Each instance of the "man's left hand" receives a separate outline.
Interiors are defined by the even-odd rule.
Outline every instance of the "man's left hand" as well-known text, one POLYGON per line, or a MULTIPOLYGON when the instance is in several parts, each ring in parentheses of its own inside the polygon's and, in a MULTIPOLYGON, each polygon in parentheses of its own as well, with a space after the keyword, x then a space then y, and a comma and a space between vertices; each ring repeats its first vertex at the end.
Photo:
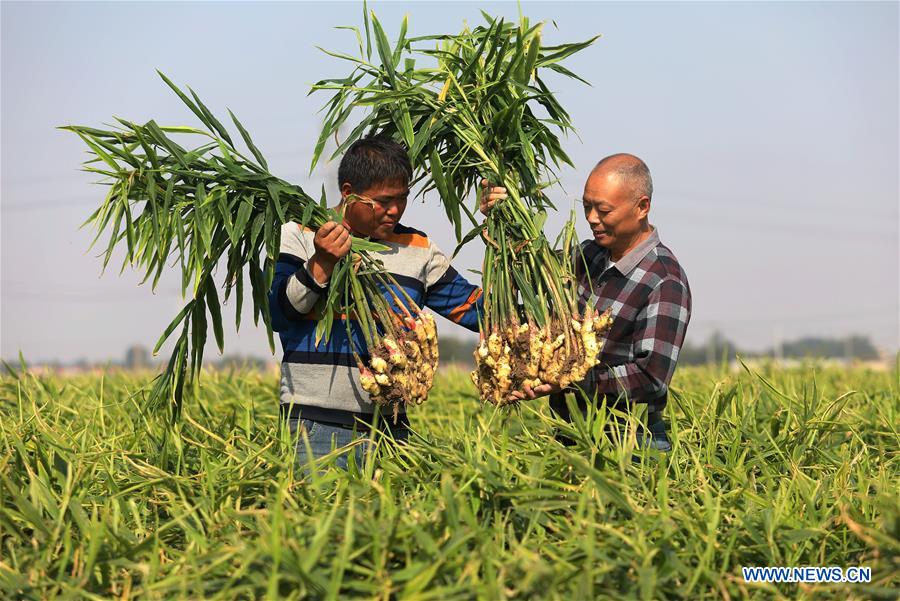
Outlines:
POLYGON ((482 179, 481 182, 482 192, 481 190, 480 204, 479 208, 483 215, 487 215, 496 203, 507 198, 507 190, 502 187, 493 187, 486 179, 482 179))

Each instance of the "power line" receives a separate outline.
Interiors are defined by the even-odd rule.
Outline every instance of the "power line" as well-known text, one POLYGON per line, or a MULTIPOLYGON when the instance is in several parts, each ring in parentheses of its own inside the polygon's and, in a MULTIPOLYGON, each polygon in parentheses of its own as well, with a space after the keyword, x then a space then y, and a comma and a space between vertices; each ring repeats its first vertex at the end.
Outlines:
POLYGON ((76 208, 80 209, 90 206, 97 206, 95 200, 89 200, 86 198, 80 199, 48 201, 44 201, 25 203, 6 204, 0 205, 0 211, 5 212, 11 212, 36 211, 64 208, 76 208))
MULTIPOLYGON (((799 236, 810 237, 821 237, 822 232, 856 235, 884 240, 898 240, 897 232, 881 231, 865 228, 850 229, 846 225, 828 224, 815 224, 793 225, 768 221, 761 229, 774 230, 799 236)), ((682 208, 676 211, 667 213, 667 217, 679 218, 686 215, 690 220, 678 224, 679 229, 684 228, 694 230, 701 229, 712 232, 720 229, 745 231, 749 229, 746 219, 738 216, 730 216, 726 221, 720 216, 712 218, 708 212, 682 208)), ((97 205, 95 201, 79 196, 68 200, 42 201, 0 205, 0 212, 42 211, 63 208, 78 208, 97 205)))
MULTIPOLYGON (((687 190, 677 188, 673 190, 667 187, 659 186, 663 188, 657 195, 660 199, 662 206, 666 206, 669 200, 713 208, 717 210, 728 209, 732 210, 736 209, 756 212, 760 209, 781 213, 796 213, 805 218, 816 211, 818 207, 810 206, 799 206, 788 199, 781 201, 755 197, 742 197, 730 190, 722 194, 727 197, 729 202, 724 205, 720 197, 716 197, 703 194, 703 190, 687 190)), ((895 220, 900 219, 900 212, 869 210, 868 214, 876 217, 895 220)), ((891 200, 890 191, 884 199, 891 200)))

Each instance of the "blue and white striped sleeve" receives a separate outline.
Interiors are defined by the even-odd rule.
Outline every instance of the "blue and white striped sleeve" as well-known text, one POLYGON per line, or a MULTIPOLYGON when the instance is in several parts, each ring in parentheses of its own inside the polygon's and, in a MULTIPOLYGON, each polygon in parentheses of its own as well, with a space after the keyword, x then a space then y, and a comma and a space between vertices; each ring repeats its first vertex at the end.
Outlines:
POLYGON ((268 297, 273 329, 279 332, 289 327, 290 323, 306 319, 326 287, 316 282, 308 272, 306 262, 313 252, 312 232, 302 231, 296 222, 282 225, 280 250, 276 264, 275 275, 268 297))
POLYGON ((432 253, 426 268, 425 281, 425 305, 439 314, 472 331, 479 331, 479 317, 483 312, 483 297, 481 288, 470 283, 450 265, 449 259, 431 242, 432 253))

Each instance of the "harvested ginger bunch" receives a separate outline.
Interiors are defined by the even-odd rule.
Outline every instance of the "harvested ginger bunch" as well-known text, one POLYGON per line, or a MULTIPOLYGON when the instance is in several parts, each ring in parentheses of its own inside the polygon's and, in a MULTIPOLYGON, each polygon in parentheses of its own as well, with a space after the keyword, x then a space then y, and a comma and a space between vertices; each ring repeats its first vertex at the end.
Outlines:
POLYGON ((404 319, 405 328, 397 328, 393 335, 383 336, 371 351, 369 365, 360 364, 360 383, 369 394, 372 401, 379 406, 392 406, 395 422, 401 405, 422 404, 426 399, 431 388, 439 357, 434 316, 421 311, 415 319, 410 316, 404 319))
POLYGON ((494 332, 481 342, 474 354, 476 368, 470 375, 483 401, 502 406, 514 403, 509 397, 511 392, 522 389, 525 384, 533 388, 543 384, 550 384, 563 388, 583 380, 591 368, 597 364, 604 337, 613 320, 607 311, 598 316, 588 312, 581 321, 573 318, 568 325, 568 331, 564 331, 562 324, 557 320, 540 329, 534 323, 525 323, 508 327, 504 330, 494 332))

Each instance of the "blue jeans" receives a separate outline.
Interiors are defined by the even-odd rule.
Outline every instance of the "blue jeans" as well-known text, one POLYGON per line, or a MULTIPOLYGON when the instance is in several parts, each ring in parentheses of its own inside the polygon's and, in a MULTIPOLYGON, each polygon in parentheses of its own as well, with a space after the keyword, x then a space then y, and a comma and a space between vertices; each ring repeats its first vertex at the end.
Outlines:
MULTIPOLYGON (((304 431, 314 458, 319 458, 356 441, 364 440, 339 455, 335 460, 334 465, 342 469, 348 468, 350 454, 353 454, 357 466, 363 466, 366 455, 373 449, 372 432, 367 429, 353 429, 307 419, 290 418, 288 422, 292 439, 296 439, 296 461, 298 466, 305 469, 309 461, 304 431), (298 436, 298 429, 302 430, 298 436)), ((403 443, 408 439, 409 432, 407 428, 395 428, 390 432, 395 441, 403 443)))
POLYGON ((646 431, 642 427, 638 427, 637 438, 639 448, 648 448, 663 452, 668 452, 672 450, 672 446, 667 435, 665 422, 662 419, 661 412, 650 412, 648 415, 648 425, 646 431))

